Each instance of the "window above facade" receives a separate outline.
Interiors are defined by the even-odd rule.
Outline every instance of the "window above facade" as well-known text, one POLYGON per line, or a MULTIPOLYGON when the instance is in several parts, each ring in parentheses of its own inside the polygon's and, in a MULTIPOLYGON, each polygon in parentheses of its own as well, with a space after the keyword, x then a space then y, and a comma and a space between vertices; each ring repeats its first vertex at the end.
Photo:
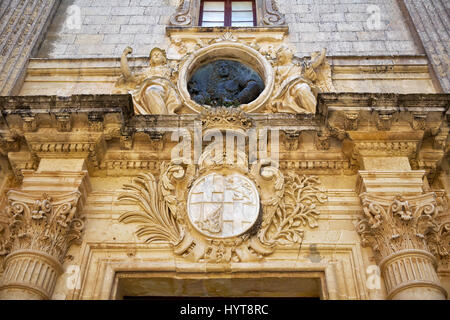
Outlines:
POLYGON ((210 27, 232 26, 233 27, 251 27, 256 26, 256 11, 255 0, 250 1, 240 0, 204 0, 201 1, 199 26, 210 27))
POLYGON ((254 27, 258 26, 273 27, 286 26, 286 22, 284 16, 279 12, 275 1, 271 0, 183 0, 177 8, 175 13, 170 17, 170 26, 189 27, 254 27))

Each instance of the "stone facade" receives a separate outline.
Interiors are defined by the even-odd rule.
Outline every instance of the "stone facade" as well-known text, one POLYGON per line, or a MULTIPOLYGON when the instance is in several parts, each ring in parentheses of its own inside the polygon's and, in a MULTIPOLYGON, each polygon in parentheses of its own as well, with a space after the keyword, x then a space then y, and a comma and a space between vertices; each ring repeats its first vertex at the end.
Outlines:
MULTIPOLYGON (((6 55, 6 69, 0 69, 0 80, 10 73, 25 75, 3 85, 15 87, 19 95, 8 91, 0 98, 1 117, 0 122, 0 299, 118 299, 143 296, 311 297, 325 299, 447 299, 450 288, 449 241, 450 219, 448 196, 450 189, 449 142, 449 97, 442 65, 449 57, 434 44, 433 34, 445 37, 438 26, 431 29, 428 23, 417 24, 418 14, 414 1, 299 0, 257 1, 257 28, 197 27, 199 1, 134 1, 66 0, 40 19, 54 18, 46 34, 44 25, 24 50, 23 63, 12 65, 15 55, 6 55), (218 60, 238 60, 260 76, 265 88, 250 102, 210 107, 208 97, 226 90, 233 97, 252 91, 252 79, 220 67, 212 71, 216 92, 205 90, 191 78, 199 67, 218 60), (382 30, 372 31, 379 11, 382 30)), ((1 3, 0 16, 21 16, 20 0, 1 3)), ((9 29, 3 27, 0 37, 13 37, 9 29)), ((446 13, 437 10, 442 22, 446 13)))

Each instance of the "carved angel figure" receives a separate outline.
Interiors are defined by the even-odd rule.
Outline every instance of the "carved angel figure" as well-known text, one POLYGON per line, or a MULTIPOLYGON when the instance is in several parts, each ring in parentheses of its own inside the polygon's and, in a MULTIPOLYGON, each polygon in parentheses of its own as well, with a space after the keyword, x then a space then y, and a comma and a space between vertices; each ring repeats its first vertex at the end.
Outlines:
POLYGON ((276 84, 274 98, 272 105, 276 112, 297 113, 316 113, 317 96, 320 91, 319 86, 315 83, 318 79, 316 69, 324 63, 326 52, 325 48, 322 52, 316 52, 311 55, 311 61, 304 60, 301 64, 296 64, 293 60, 294 55, 290 48, 283 46, 277 51, 277 60, 275 68, 275 77, 276 84))
POLYGON ((182 105, 174 84, 172 83, 171 78, 173 71, 168 65, 165 51, 161 49, 157 48, 152 49, 150 53, 150 65, 143 73, 136 75, 133 74, 128 64, 127 55, 132 53, 132 49, 128 46, 122 54, 121 63, 122 76, 115 85, 118 87, 126 87, 132 95, 136 114, 174 114, 182 105))

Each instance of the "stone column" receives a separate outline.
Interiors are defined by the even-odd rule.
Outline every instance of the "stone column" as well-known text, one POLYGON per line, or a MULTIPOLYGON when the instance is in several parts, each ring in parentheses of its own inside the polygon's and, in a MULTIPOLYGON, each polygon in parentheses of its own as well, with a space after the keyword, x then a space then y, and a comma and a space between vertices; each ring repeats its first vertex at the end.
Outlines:
POLYGON ((362 245, 370 245, 373 249, 384 279, 389 299, 400 300, 411 299, 430 300, 437 300, 446 299, 447 293, 441 285, 436 272, 437 263, 436 258, 430 251, 428 244, 429 237, 437 230, 438 226, 436 218, 439 212, 436 193, 432 192, 425 193, 423 189, 423 178, 426 171, 414 171, 410 169, 408 159, 399 157, 387 159, 365 159, 365 167, 370 170, 359 172, 360 197, 363 209, 363 216, 358 225, 358 231, 362 238, 362 245), (381 168, 389 168, 391 171, 381 171, 381 168))
POLYGON ((7 194, 8 201, 6 212, 9 223, 8 234, 5 247, 9 254, 5 257, 3 277, 0 286, 0 299, 5 300, 50 299, 52 295, 58 276, 62 273, 62 265, 67 251, 70 245, 80 241, 84 227, 84 220, 81 214, 84 201, 90 189, 87 172, 84 168, 84 160, 47 160, 43 159, 36 172, 32 171, 23 171, 24 178, 22 188, 10 190, 7 194))

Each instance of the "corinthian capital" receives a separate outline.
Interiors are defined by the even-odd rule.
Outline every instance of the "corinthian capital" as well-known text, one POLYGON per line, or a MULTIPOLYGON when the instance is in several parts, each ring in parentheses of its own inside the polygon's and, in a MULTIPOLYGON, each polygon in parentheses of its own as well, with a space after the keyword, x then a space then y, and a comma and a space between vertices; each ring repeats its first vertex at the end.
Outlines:
POLYGON ((61 194, 52 194, 52 196, 45 194, 40 194, 11 190, 8 194, 8 204, 6 208, 6 215, 10 221, 9 232, 8 247, 11 253, 21 250, 29 250, 36 251, 47 254, 62 263, 68 248, 73 243, 81 239, 81 234, 84 227, 84 223, 77 210, 77 204, 81 194, 79 191, 61 194))
POLYGON ((437 224, 436 219, 438 209, 435 193, 429 193, 417 196, 400 196, 402 195, 382 197, 364 193, 360 195, 362 203, 364 215, 358 224, 358 232, 361 236, 363 240, 363 245, 371 245, 380 260, 390 255, 403 250, 420 250, 429 251, 426 239, 429 234, 435 232, 437 224))

